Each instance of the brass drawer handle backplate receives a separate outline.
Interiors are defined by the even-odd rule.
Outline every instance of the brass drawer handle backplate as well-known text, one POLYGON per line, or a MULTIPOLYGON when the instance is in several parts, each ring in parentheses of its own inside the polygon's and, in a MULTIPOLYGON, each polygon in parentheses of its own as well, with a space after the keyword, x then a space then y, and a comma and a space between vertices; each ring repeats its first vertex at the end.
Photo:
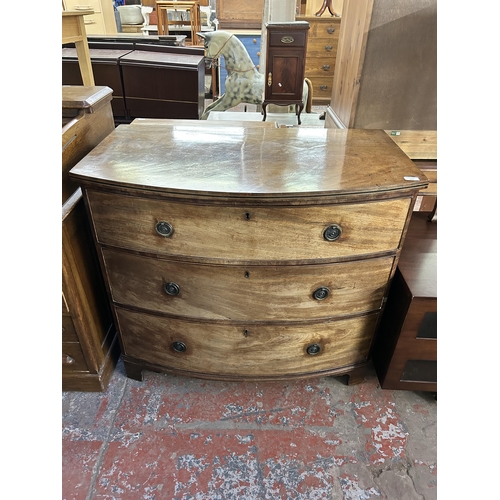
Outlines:
POLYGON ((294 38, 291 36, 284 36, 281 38, 281 42, 284 43, 289 44, 287 43, 292 43, 294 42, 294 38))

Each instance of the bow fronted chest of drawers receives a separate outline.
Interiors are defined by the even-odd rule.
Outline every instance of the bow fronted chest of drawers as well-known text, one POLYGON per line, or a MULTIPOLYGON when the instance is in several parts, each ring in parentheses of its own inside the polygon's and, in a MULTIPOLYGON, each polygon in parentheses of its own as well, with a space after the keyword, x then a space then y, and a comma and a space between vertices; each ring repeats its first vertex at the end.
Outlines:
POLYGON ((127 376, 141 380, 143 369, 212 379, 263 380, 349 374, 351 383, 368 363, 371 347, 418 191, 428 183, 425 177, 383 131, 321 129, 242 127, 235 124, 213 127, 205 121, 141 120, 120 126, 70 171, 82 186, 120 337, 127 376))

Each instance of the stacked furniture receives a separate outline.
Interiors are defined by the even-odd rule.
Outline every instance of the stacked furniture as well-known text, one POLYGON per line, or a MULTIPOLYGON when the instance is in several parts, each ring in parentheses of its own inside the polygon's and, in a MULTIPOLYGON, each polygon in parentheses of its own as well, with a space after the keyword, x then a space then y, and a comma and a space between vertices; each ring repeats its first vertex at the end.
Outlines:
MULTIPOLYGON (((126 123, 138 117, 151 118, 177 118, 200 119, 204 109, 205 87, 204 83, 205 69, 203 48, 160 45, 145 43, 143 38, 133 41, 124 38, 94 42, 89 41, 90 57, 96 85, 109 86, 113 91, 112 107, 116 122, 126 123)), ((76 49, 65 46, 62 53, 63 63, 62 77, 64 85, 81 85, 82 81, 77 65, 76 49)))
POLYGON ((348 374, 350 383, 362 381, 390 281, 395 271, 418 190, 427 184, 426 178, 383 131, 308 129, 297 128, 245 127, 231 123, 214 125, 205 121, 143 120, 119 127, 71 170, 72 179, 81 183, 92 224, 93 235, 118 328, 127 375, 140 380, 144 369, 215 379, 262 380, 348 374))
POLYGON ((104 284, 90 230, 81 190, 77 182, 69 178, 68 171, 108 135, 115 129, 111 107, 111 88, 96 86, 62 87, 62 389, 80 391, 105 391, 118 356, 118 342, 104 284))
POLYGON ((313 89, 313 105, 328 105, 331 101, 338 43, 341 26, 341 19, 337 17, 329 17, 301 16, 296 19, 306 21, 310 24, 310 29, 308 33, 307 50, 306 55, 305 77, 311 81, 313 89))
POLYGON ((190 33, 189 41, 191 45, 203 44, 197 33, 201 31, 201 22, 200 3, 197 1, 174 1, 156 0, 156 10, 158 19, 157 26, 159 35, 169 34, 169 26, 186 27, 190 33), (173 15, 173 19, 169 19, 169 14, 173 15), (186 17, 190 19, 179 19, 186 17))

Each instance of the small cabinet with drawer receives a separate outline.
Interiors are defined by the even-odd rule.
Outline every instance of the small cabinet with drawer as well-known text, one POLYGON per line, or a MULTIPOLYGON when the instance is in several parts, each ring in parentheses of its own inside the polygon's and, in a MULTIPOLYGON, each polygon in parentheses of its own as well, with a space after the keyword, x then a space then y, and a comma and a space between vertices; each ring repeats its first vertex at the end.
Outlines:
POLYGON ((265 380, 346 374, 354 381, 369 361, 372 342, 397 262, 417 192, 428 183, 425 177, 383 131, 282 128, 241 127, 234 124, 213 128, 204 121, 148 120, 149 125, 121 125, 70 172, 82 184, 98 253, 119 333, 127 376, 141 380, 143 369, 219 380, 265 380))
POLYGON ((305 63, 309 25, 306 21, 296 21, 298 22, 278 23, 270 22, 266 24, 267 35, 266 54, 266 63, 264 91, 264 99, 262 105, 265 122, 267 105, 271 104, 280 105, 295 105, 299 125, 301 124, 300 115, 304 106, 303 97, 305 63))

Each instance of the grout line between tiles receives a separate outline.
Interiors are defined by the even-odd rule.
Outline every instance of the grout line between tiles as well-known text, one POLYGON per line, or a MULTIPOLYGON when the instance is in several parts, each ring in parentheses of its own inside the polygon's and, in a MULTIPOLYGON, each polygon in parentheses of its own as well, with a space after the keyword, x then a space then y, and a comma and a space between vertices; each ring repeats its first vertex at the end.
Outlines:
POLYGON ((85 500, 92 500, 95 494, 97 478, 101 469, 104 456, 108 448, 109 442, 109 438, 113 429, 119 409, 121 406, 129 381, 126 377, 118 403, 115 408, 114 415, 111 420, 107 434, 104 439, 95 465, 93 469, 92 477, 90 485, 88 494, 85 500))

